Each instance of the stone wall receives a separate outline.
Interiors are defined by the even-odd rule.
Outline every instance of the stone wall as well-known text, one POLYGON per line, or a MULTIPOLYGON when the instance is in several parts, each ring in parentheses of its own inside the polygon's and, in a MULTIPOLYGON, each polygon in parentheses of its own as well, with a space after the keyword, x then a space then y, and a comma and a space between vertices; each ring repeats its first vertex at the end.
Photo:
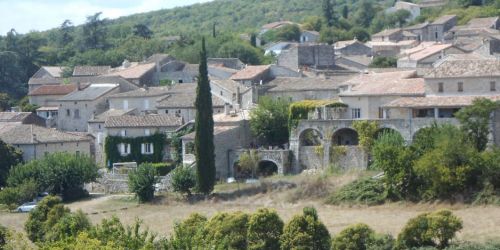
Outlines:
MULTIPOLYGON (((125 193, 130 193, 128 183, 128 175, 124 174, 120 174, 104 173, 95 183, 86 184, 86 188, 89 192, 110 194, 125 193)), ((159 181, 155 187, 156 192, 172 191, 171 182, 171 173, 167 174, 169 175, 159 177, 159 181)))
POLYGON ((324 150, 322 146, 303 146, 298 150, 300 150, 299 154, 300 154, 299 164, 301 169, 322 169, 326 167, 324 163, 324 150))

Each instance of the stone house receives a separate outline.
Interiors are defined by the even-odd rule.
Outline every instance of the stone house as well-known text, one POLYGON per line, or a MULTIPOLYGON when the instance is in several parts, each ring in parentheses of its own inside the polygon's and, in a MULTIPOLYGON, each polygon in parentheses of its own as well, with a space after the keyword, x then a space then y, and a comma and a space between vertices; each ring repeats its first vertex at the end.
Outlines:
POLYGON ((33 90, 28 93, 29 103, 33 105, 37 105, 41 107, 57 107, 59 103, 58 100, 64 96, 69 94, 72 92, 77 90, 77 84, 61 84, 59 85, 44 85, 37 88, 33 90))
POLYGON ((420 6, 416 4, 408 2, 401 1, 397 1, 394 6, 386 10, 386 13, 393 13, 400 10, 405 10, 409 12, 410 14, 410 18, 409 16, 408 21, 412 21, 419 16, 420 16, 420 6))
POLYGON ((243 109, 248 109, 254 105, 258 100, 258 94, 256 86, 248 86, 239 83, 233 80, 224 80, 212 79, 210 82, 211 92, 212 94, 222 100, 227 104, 231 106, 236 109, 242 108, 243 109))
POLYGON ((451 30, 457 23, 457 15, 445 15, 440 17, 432 22, 425 22, 421 24, 417 24, 409 27, 404 28, 405 31, 408 31, 416 35, 418 41, 428 41, 443 42, 446 40, 446 36, 447 32, 451 30))
POLYGON ((372 48, 364 43, 361 42, 356 39, 353 40, 341 41, 336 42, 334 45, 334 49, 336 54, 347 56, 371 56, 372 54, 372 48))
POLYGON ((47 85, 51 84, 54 85, 61 84, 63 79, 62 80, 62 75, 65 68, 64 67, 54 66, 43 66, 29 79, 28 83, 29 91, 31 91, 43 85, 47 85))
POLYGON ((333 46, 326 44, 300 44, 282 52, 279 56, 277 61, 277 65, 289 68, 297 71, 301 69, 307 70, 308 69, 316 69, 320 70, 329 69, 333 69, 335 66, 335 52, 333 46))
POLYGON ((7 123, 12 124, 30 124, 40 126, 45 126, 45 120, 34 113, 28 112, 0 112, 0 126, 7 123))
POLYGON ((8 124, 0 126, 0 139, 9 144, 22 150, 24 162, 43 158, 45 155, 59 152, 66 152, 74 154, 83 154, 93 156, 91 150, 91 139, 87 137, 82 136, 59 131, 30 124, 8 124))
POLYGON ((402 32, 403 30, 399 28, 394 28, 396 29, 386 29, 378 33, 372 35, 371 37, 371 41, 376 42, 388 42, 386 41, 393 42, 398 42, 402 40, 403 40, 403 36, 402 32))
POLYGON ((162 65, 160 74, 159 79, 162 80, 168 80, 174 83, 192 83, 196 82, 196 79, 198 75, 198 64, 190 64, 175 60, 162 65))
POLYGON ((451 44, 444 44, 438 43, 430 44, 425 42, 420 45, 414 48, 407 50, 403 52, 401 57, 397 60, 397 67, 400 68, 424 68, 422 67, 432 68, 433 64, 439 60, 450 54, 461 54, 465 52, 451 44))
POLYGON ((372 41, 368 42, 369 45, 372 49, 373 56, 378 57, 376 56, 385 57, 397 57, 403 49, 404 50, 409 49, 414 47, 418 45, 419 43, 418 41, 414 40, 402 40, 404 41, 395 42, 387 41, 381 42, 383 41, 372 41))
POLYGON ((37 109, 36 110, 36 114, 40 117, 44 119, 45 119, 45 126, 48 128, 55 128, 57 127, 58 107, 59 106, 44 106, 46 107, 41 107, 37 109))
POLYGON ((316 31, 307 30, 305 30, 301 32, 300 39, 300 43, 315 43, 319 41, 320 33, 316 31))
POLYGON ((449 41, 450 40, 456 41, 462 38, 472 38, 477 35, 483 33, 498 34, 500 29, 500 17, 487 17, 485 18, 475 18, 470 20, 466 25, 456 26, 452 28, 449 32, 446 37, 449 41))
POLYGON ((119 76, 135 84, 140 86, 147 85, 149 86, 158 84, 156 73, 157 68, 155 63, 131 63, 125 59, 121 67, 111 69, 110 73, 107 74, 107 76, 119 76))
MULTIPOLYGON (((157 115, 157 114, 137 116, 124 114, 119 116, 108 116, 104 124, 105 132, 105 137, 112 136, 122 138, 144 138, 138 145, 128 142, 123 142, 116 145, 117 150, 124 161, 132 161, 139 162, 141 159, 134 159, 135 155, 134 150, 137 150, 142 155, 154 155, 158 149, 158 146, 152 137, 156 134, 165 134, 167 138, 180 126, 182 125, 182 120, 181 118, 171 114, 167 114, 157 115)), ((171 150, 168 141, 164 141, 162 156, 160 160, 161 162, 171 160, 171 150)), ((108 166, 116 162, 107 162, 108 166)), ((111 156, 105 156, 109 159, 111 156)))
POLYGON ((270 70, 271 66, 269 65, 260 65, 256 66, 248 66, 232 75, 230 79, 246 85, 249 86, 253 84, 257 84, 261 83, 266 82, 271 79, 270 78, 270 70))
POLYGON ((91 66, 86 65, 82 66, 76 66, 74 67, 72 76, 76 77, 89 76, 97 76, 104 75, 110 72, 111 68, 111 66, 91 66))
MULTIPOLYGON (((182 118, 184 123, 186 123, 195 119, 196 111, 194 104, 196 99, 196 88, 197 84, 191 83, 187 83, 183 84, 177 84, 170 90, 168 95, 156 103, 156 107, 158 111, 158 114, 166 114, 175 115, 182 118)), ((221 99, 214 95, 212 95, 212 99, 213 109, 214 114, 221 113, 224 111, 225 102, 221 99)))
POLYGON ((353 71, 356 72, 362 72, 366 71, 369 67, 373 60, 373 57, 369 56, 360 55, 358 56, 352 55, 354 56, 338 55, 336 58, 335 62, 336 66, 340 69, 353 71))
POLYGON ((103 83, 101 84, 92 84, 88 87, 71 93, 59 99, 58 119, 57 124, 58 129, 66 131, 74 131, 83 132, 87 131, 87 121, 89 120, 97 114, 101 113, 108 109, 108 104, 106 100, 106 96, 120 92, 120 84, 107 84, 103 83))
POLYGON ((169 91, 169 87, 144 87, 138 89, 126 92, 114 94, 107 97, 109 104, 109 109, 123 110, 127 110, 134 109, 138 112, 144 114, 150 113, 154 113, 157 111, 155 106, 157 101, 165 97, 169 91))

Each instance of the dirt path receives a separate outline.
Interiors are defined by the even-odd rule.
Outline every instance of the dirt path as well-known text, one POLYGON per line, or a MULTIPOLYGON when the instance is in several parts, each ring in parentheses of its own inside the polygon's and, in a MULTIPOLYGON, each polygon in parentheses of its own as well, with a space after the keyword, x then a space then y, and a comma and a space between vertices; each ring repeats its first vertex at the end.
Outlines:
MULTIPOLYGON (((286 222, 294 215, 300 213, 304 206, 313 206, 317 208, 320 218, 326 225, 331 233, 335 234, 349 225, 355 223, 366 223, 380 233, 389 233, 395 236, 409 219, 423 212, 446 208, 450 209, 464 221, 464 228, 459 235, 460 239, 475 241, 486 241, 492 238, 500 238, 500 206, 486 206, 482 207, 476 206, 432 204, 389 204, 371 207, 354 207, 332 206, 316 201, 310 201, 293 204, 281 201, 279 194, 272 194, 259 194, 249 197, 240 198, 229 201, 204 201, 193 204, 175 201, 175 199, 166 199, 163 203, 152 205, 138 205, 128 196, 123 195, 111 196, 101 196, 89 200, 77 202, 67 205, 73 210, 80 209, 88 214, 93 223, 98 223, 104 218, 109 218, 114 215, 119 217, 125 223, 133 223, 136 218, 142 220, 145 226, 161 235, 165 235, 170 233, 175 222, 183 219, 195 212, 210 216, 220 211, 239 211, 252 212, 262 207, 274 208, 286 222)), ((22 230, 27 214, 0 213, 0 223, 18 230, 22 230)))

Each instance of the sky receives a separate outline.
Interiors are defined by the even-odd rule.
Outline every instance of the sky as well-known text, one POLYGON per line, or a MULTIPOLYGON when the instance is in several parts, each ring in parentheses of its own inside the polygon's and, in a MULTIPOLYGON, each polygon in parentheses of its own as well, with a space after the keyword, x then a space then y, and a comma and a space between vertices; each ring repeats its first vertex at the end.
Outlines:
POLYGON ((26 33, 33 30, 41 31, 57 27, 65 20, 69 19, 76 25, 84 23, 87 16, 92 15, 98 12, 102 12, 102 18, 115 18, 132 14, 139 13, 188 5, 211 1, 209 0, 0 0, 0 34, 4 35, 13 28, 19 33, 26 33))

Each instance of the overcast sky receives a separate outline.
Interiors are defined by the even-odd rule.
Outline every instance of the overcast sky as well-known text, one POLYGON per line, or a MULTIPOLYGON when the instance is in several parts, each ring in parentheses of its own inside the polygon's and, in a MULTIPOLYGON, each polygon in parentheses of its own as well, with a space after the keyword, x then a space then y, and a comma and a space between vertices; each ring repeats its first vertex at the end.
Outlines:
POLYGON ((102 16, 106 18, 115 18, 131 14, 145 12, 155 10, 172 8, 177 6, 181 6, 210 1, 211 0, 0 0, 0 34, 5 35, 9 30, 13 28, 20 33, 25 33, 34 30, 42 31, 59 26, 64 20, 69 19, 75 24, 82 24, 87 16, 91 15, 97 12, 103 12, 102 16))

